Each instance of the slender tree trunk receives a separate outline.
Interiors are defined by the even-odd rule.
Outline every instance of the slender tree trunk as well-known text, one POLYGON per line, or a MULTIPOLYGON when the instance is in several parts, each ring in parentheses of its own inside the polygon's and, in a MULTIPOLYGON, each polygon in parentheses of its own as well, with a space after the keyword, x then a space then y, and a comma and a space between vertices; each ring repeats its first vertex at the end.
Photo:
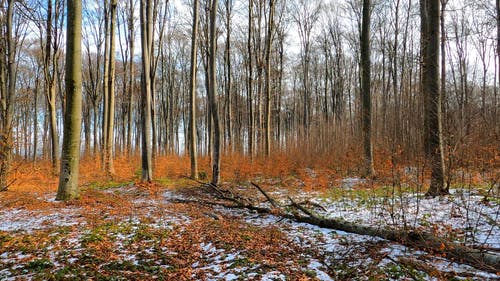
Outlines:
POLYGON ((156 73, 158 62, 159 56, 155 57, 154 53, 154 49, 153 42, 156 40, 153 38, 154 34, 154 24, 158 21, 158 34, 159 34, 157 42, 159 50, 163 48, 163 36, 167 18, 168 4, 169 0, 165 1, 165 6, 163 10, 163 15, 159 16, 159 3, 161 2, 157 1, 153 1, 152 14, 152 21, 148 24, 150 24, 150 30, 148 41, 148 46, 150 49, 150 71, 151 103, 152 143, 152 160, 154 165, 156 157, 159 152, 159 145, 158 133, 159 127, 157 123, 157 117, 156 94, 156 73))
POLYGON ((107 135, 108 129, 108 125, 109 96, 109 60, 110 38, 110 32, 109 9, 109 0, 103 0, 104 8, 104 20, 105 40, 104 49, 103 84, 103 101, 102 124, 102 136, 101 159, 105 168, 107 142, 108 138, 107 135))
POLYGON ((109 56, 107 60, 109 64, 108 69, 109 80, 107 81, 108 85, 108 100, 106 113, 107 113, 105 117, 107 121, 106 123, 107 127, 105 128, 106 132, 105 136, 106 138, 104 152, 104 164, 106 173, 111 177, 114 173, 113 155, 114 139, 114 122, 115 100, 115 52, 116 38, 115 33, 117 21, 117 0, 111 0, 110 4, 109 43, 109 51, 105 56, 109 56))
MULTIPOLYGON (((152 164, 154 168, 154 166, 155 160, 157 156, 157 151, 158 147, 157 142, 158 137, 157 136, 156 107, 156 96, 155 75, 151 75, 155 71, 154 67, 151 66, 150 71, 151 78, 150 79, 150 84, 149 82, 151 89, 150 88, 151 99, 151 129, 152 147, 151 152, 152 150, 152 164)), ((153 49, 151 49, 149 56, 150 60, 153 60, 154 56, 153 49)))
POLYGON ((265 131, 265 156, 269 157, 271 149, 271 53, 272 37, 274 21, 275 0, 269 0, 269 11, 267 32, 266 41, 266 79, 266 108, 265 131))
POLYGON ((218 0, 211 0, 210 19, 210 46, 209 77, 210 85, 208 95, 208 97, 211 109, 211 114, 213 122, 214 128, 213 159, 212 164, 212 178, 211 183, 217 185, 220 179, 220 151, 221 147, 220 140, 220 126, 217 103, 216 100, 217 93, 216 74, 216 56, 217 44, 216 25, 218 0))
POLYGON ((152 22, 152 0, 148 0, 144 1, 140 1, 141 34, 142 72, 141 94, 142 98, 142 181, 150 181, 153 179, 151 142, 151 92, 150 80, 151 78, 150 73, 150 49, 149 44, 152 32, 151 28, 152 22))
POLYGON ((363 174, 367 177, 373 176, 375 173, 373 159, 373 151, 371 123, 371 96, 370 92, 371 88, 371 70, 370 47, 370 32, 371 4, 371 0, 363 0, 363 9, 360 53, 361 51, 361 72, 362 110, 362 126, 363 136, 364 158, 364 169, 363 174))
POLYGON ((226 131, 228 148, 231 150, 233 149, 232 138, 232 120, 233 116, 232 107, 232 95, 231 58, 231 20, 232 4, 233 0, 226 0, 226 48, 225 52, 226 72, 226 100, 227 108, 226 106, 227 118, 226 117, 227 122, 226 131))
POLYGON ((52 167, 55 172, 59 159, 58 147, 59 145, 59 136, 57 130, 57 120, 56 97, 56 90, 54 78, 50 78, 49 85, 49 95, 48 102, 50 119, 49 128, 50 126, 51 146, 51 151, 52 167))
POLYGON ((74 0, 67 0, 67 25, 66 64, 65 84, 66 90, 66 109, 64 123, 64 132, 59 186, 56 199, 59 200, 69 200, 77 197, 78 193, 78 181, 79 171, 81 123, 82 97, 82 73, 81 69, 82 65, 81 57, 82 1, 74 0))
POLYGON ((34 98, 34 103, 33 107, 34 111, 33 122, 33 151, 32 160, 35 166, 36 164, 37 159, 38 141, 38 98, 39 84, 39 77, 37 76, 35 81, 34 98))
POLYGON ((56 83, 55 79, 56 77, 57 61, 55 57, 55 50, 53 50, 53 44, 56 38, 53 38, 52 30, 53 30, 52 22, 53 12, 52 0, 47 0, 47 10, 46 37, 45 48, 44 69, 45 89, 49 112, 50 118, 51 156, 53 173, 57 170, 59 158, 58 147, 59 149, 59 135, 57 131, 57 120, 56 97, 56 83), (51 69, 51 63, 52 65, 52 72, 51 69))
POLYGON ((191 60, 190 83, 190 108, 189 139, 189 143, 191 166, 191 178, 196 179, 198 178, 197 148, 196 143, 197 138, 196 125, 196 93, 197 55, 197 43, 198 21, 198 6, 199 0, 194 0, 193 9, 193 23, 192 27, 191 50, 191 60))
POLYGON ((323 99, 324 107, 323 113, 324 111, 324 120, 326 124, 329 124, 329 111, 328 102, 329 84, 330 68, 332 67, 329 59, 330 55, 330 42, 326 39, 324 39, 323 48, 325 59, 324 66, 325 64, 324 75, 324 95, 323 99))
POLYGON ((91 124, 91 113, 90 104, 86 103, 83 103, 82 106, 83 123, 84 143, 84 153, 82 154, 86 155, 84 156, 91 155, 90 149, 91 129, 90 130, 91 124))
MULTIPOLYGON (((440 105, 441 111, 440 115, 441 121, 440 120, 441 128, 441 141, 443 144, 441 147, 441 153, 444 154, 444 141, 445 143, 444 134, 444 127, 446 123, 447 117, 446 113, 447 109, 446 108, 446 104, 445 100, 447 99, 446 95, 446 59, 445 55, 446 43, 445 15, 444 15, 446 7, 448 0, 440 0, 441 2, 440 24, 441 38, 440 42, 441 60, 440 86, 440 105)), ((447 185, 451 179, 450 177, 447 177, 447 185)), ((445 167, 445 163, 443 160, 443 167, 445 167)), ((445 176, 443 174, 443 179, 445 176)))
POLYGON ((252 96, 253 92, 252 85, 253 87, 253 70, 252 57, 253 55, 252 50, 252 46, 251 41, 252 43, 253 23, 253 0, 249 0, 249 4, 248 27, 247 48, 248 56, 248 63, 247 84, 248 108, 249 112, 248 119, 248 155, 253 158, 253 152, 254 134, 253 130, 254 126, 253 105, 253 100, 252 96))
POLYGON ((134 76, 135 72, 134 53, 134 43, 135 39, 134 28, 134 0, 130 0, 129 4, 130 8, 128 21, 129 43, 129 61, 130 65, 129 69, 128 86, 127 92, 128 90, 127 99, 128 115, 127 122, 128 120, 127 129, 127 152, 130 157, 132 150, 132 123, 133 97, 135 82, 134 76))
POLYGON ((99 118, 97 101, 95 101, 95 103, 93 105, 93 157, 96 157, 97 155, 98 148, 99 144, 98 129, 99 118))
POLYGON ((5 191, 8 187, 7 177, 10 171, 12 159, 12 152, 13 142, 12 138, 13 132, 13 101, 15 94, 15 85, 16 81, 15 72, 15 44, 13 36, 13 20, 14 0, 7 0, 6 29, 7 32, 5 41, 4 52, 6 49, 6 56, 2 56, 1 71, 0 84, 2 92, 0 96, 1 108, 1 114, 2 120, 0 126, 0 191, 5 191))
MULTIPOLYGON (((395 22, 394 39, 391 57, 392 57, 392 61, 391 65, 392 71, 392 85, 393 95, 395 106, 394 114, 393 137, 393 141, 398 144, 402 139, 400 135, 402 127, 401 126, 401 94, 399 90, 398 81, 398 55, 399 35, 400 31, 399 22, 400 16, 399 12, 400 0, 395 2, 395 22)), ((401 73, 401 81, 403 77, 403 73, 401 73)))
POLYGON ((278 29, 279 51, 279 66, 280 72, 279 70, 278 87, 278 92, 276 100, 276 130, 276 137, 278 149, 281 149, 282 129, 282 119, 281 114, 283 89, 284 63, 284 32, 282 28, 278 29))
POLYGON ((441 100, 441 96, 439 88, 439 30, 440 26, 439 21, 439 15, 440 7, 439 0, 421 0, 421 16, 422 26, 421 51, 423 56, 422 60, 422 89, 425 101, 425 150, 426 156, 431 166, 431 183, 426 195, 431 197, 447 194, 448 191, 444 183, 444 162, 442 142, 441 100))
POLYGON ((309 117, 310 107, 310 103, 309 80, 309 42, 306 42, 304 46, 303 71, 303 117, 302 122, 304 133, 307 139, 309 135, 309 123, 310 115, 309 117))

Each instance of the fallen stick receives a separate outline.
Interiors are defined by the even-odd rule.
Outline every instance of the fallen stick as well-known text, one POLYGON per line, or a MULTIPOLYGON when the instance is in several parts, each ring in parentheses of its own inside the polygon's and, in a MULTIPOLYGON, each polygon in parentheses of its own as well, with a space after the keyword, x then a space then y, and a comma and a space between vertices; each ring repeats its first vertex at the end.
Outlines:
POLYGON ((278 208, 279 208, 279 206, 274 199, 269 196, 260 186, 253 182, 250 183, 259 190, 265 197, 270 203, 273 207, 278 208))
POLYGON ((290 197, 289 199, 292 203, 290 206, 299 211, 306 215, 299 215, 299 212, 293 212, 292 214, 284 208, 270 209, 252 205, 231 197, 226 199, 222 192, 218 192, 217 198, 235 203, 235 206, 225 206, 231 208, 244 208, 262 213, 275 215, 292 220, 317 226, 352 233, 377 237, 402 244, 403 245, 423 250, 444 256, 454 261, 459 261, 485 271, 497 274, 500 272, 500 255, 479 250, 441 239, 429 233, 415 230, 401 230, 368 226, 357 224, 340 219, 326 218, 321 217, 304 207, 296 203, 290 197))

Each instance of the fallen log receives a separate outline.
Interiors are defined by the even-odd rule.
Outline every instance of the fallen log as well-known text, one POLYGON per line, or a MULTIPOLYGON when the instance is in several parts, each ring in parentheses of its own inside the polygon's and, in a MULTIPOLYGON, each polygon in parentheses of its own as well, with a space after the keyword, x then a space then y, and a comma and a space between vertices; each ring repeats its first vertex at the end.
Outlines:
POLYGON ((260 187, 256 184, 252 183, 266 198, 274 208, 267 208, 253 205, 247 200, 243 200, 241 196, 236 196, 232 193, 221 189, 220 187, 209 184, 202 185, 209 189, 214 197, 222 200, 230 202, 235 205, 211 202, 211 204, 218 204, 230 208, 242 208, 255 211, 264 214, 269 214, 292 220, 298 222, 305 223, 325 228, 347 232, 362 235, 377 237, 390 241, 399 243, 406 246, 422 250, 445 257, 453 261, 460 262, 491 273, 500 274, 500 255, 495 253, 485 251, 473 248, 440 238, 430 233, 412 229, 396 229, 377 227, 362 225, 335 218, 325 218, 318 215, 312 211, 295 202, 289 197, 291 204, 286 206, 281 206, 260 187))

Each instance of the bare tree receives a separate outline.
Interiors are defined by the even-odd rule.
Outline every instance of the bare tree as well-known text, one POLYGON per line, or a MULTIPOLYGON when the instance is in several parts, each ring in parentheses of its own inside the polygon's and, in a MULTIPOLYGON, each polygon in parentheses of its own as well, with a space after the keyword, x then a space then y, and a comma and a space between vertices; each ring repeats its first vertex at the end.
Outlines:
POLYGON ((104 24, 104 15, 103 10, 100 6, 94 9, 86 9, 83 11, 83 36, 82 38, 85 50, 84 62, 83 85, 87 103, 87 107, 91 107, 93 115, 92 120, 93 146, 92 153, 94 157, 96 157, 100 148, 99 147, 103 140, 99 136, 99 132, 103 132, 99 128, 99 124, 101 120, 100 113, 101 98, 103 97, 103 89, 102 85, 103 81, 103 69, 102 65, 103 53, 103 47, 105 39, 103 34, 104 24))
POLYGON ((267 31, 266 40, 266 79, 266 108, 265 131, 265 155, 268 156, 270 155, 271 147, 271 49, 273 33, 274 19, 275 4, 275 0, 269 0, 269 11, 267 31))
POLYGON ((226 33, 225 52, 224 59, 225 63, 224 74, 225 94, 226 92, 225 105, 225 112, 226 110, 225 118, 223 118, 225 126, 224 127, 225 134, 224 135, 226 140, 224 142, 231 151, 234 147, 232 142, 233 124, 233 111, 232 107, 233 103, 232 90, 233 89, 232 84, 231 46, 232 20, 231 22, 234 4, 234 0, 225 0, 225 17, 226 15, 225 24, 226 33))
POLYGON ((303 91, 302 95, 303 97, 302 124, 306 134, 308 134, 310 119, 311 100, 310 77, 310 60, 312 31, 319 18, 320 13, 322 6, 321 1, 315 0, 294 0, 292 3, 292 8, 291 15, 298 28, 301 46, 302 85, 303 91))
POLYGON ((60 17, 60 13, 59 8, 61 1, 56 1, 56 7, 53 7, 53 0, 47 0, 47 12, 46 29, 45 54, 43 66, 45 85, 45 93, 48 105, 50 120, 51 154, 53 171, 55 171, 59 160, 59 135, 57 131, 57 118, 56 83, 59 53, 59 29, 58 24, 60 17))
POLYGON ((189 142, 191 165, 191 178, 196 179, 198 178, 197 149, 196 144, 197 137, 196 130, 196 90, 197 56, 197 43, 198 21, 199 16, 198 9, 199 0, 193 0, 193 21, 192 28, 191 47, 191 51, 190 92, 190 113, 189 136, 189 142))
POLYGON ((149 73, 150 77, 151 109, 151 118, 152 140, 152 154, 153 164, 157 154, 158 146, 157 118, 156 99, 156 79, 158 63, 160 56, 155 54, 155 41, 157 45, 157 49, 161 50, 164 46, 163 43, 165 26, 167 22, 168 6, 169 1, 161 1, 155 0, 152 4, 152 8, 151 12, 152 22, 149 42, 150 40, 150 68, 149 73), (158 25, 157 40, 155 36, 155 31, 156 25, 158 25))
POLYGON ((249 0, 248 5, 248 20, 247 55, 247 92, 248 122, 248 153, 251 158, 254 152, 254 125, 253 102, 253 66, 252 62, 253 58, 252 45, 253 21, 253 0, 249 0))
POLYGON ((124 2, 126 3, 122 14, 123 20, 123 31, 118 34, 125 34, 126 38, 125 39, 126 47, 124 48, 124 44, 120 44, 123 62, 124 62, 124 99, 123 134, 125 150, 127 155, 131 155, 132 151, 133 107, 135 86, 135 64, 134 60, 135 54, 134 55, 135 45, 135 18, 134 14, 136 5, 136 0, 131 0, 124 2))
POLYGON ((58 190, 56 200, 69 200, 77 197, 78 193, 78 183, 79 171, 81 123, 82 97, 81 45, 82 13, 82 1, 74 0, 68 0, 67 5, 67 22, 66 67, 65 77, 66 93, 66 109, 64 123, 64 132, 61 163, 61 169, 58 190))
POLYGON ((128 37, 129 47, 129 61, 130 65, 129 70, 128 90, 127 88, 128 96, 127 104, 128 108, 128 114, 127 135, 127 153, 131 154, 132 144, 132 121, 133 97, 135 82, 134 76, 135 74, 134 51, 135 32, 134 23, 134 10, 135 4, 134 0, 130 0, 129 5, 128 21, 127 23, 129 35, 128 37))
POLYGON ((153 177, 152 156, 151 123, 151 87, 150 64, 150 58, 152 47, 152 34, 153 30, 152 19, 152 0, 145 1, 140 1, 140 20, 141 42, 142 66, 141 88, 142 118, 142 181, 151 181, 153 177))
POLYGON ((444 162, 442 142, 441 100, 441 96, 439 88, 439 50, 440 46, 439 37, 439 31, 440 27, 439 20, 440 5, 439 0, 421 0, 420 4, 421 28, 421 39, 422 69, 421 88, 424 96, 425 116, 425 154, 431 166, 431 183, 426 195, 431 197, 447 194, 448 191, 444 183, 444 162))
POLYGON ((102 123, 102 151, 101 158, 103 165, 106 160, 105 152, 107 147, 108 147, 107 142, 108 125, 109 95, 109 60, 110 38, 109 1, 111 0, 103 0, 104 20, 104 54, 103 77, 103 81, 102 85, 103 97, 102 123))
POLYGON ((116 38, 115 33, 117 22, 117 0, 111 0, 109 8, 110 18, 109 27, 109 40, 109 51, 104 55, 109 58, 106 59, 109 65, 107 66, 108 74, 108 78, 106 82, 108 83, 106 97, 107 95, 107 103, 105 104, 104 115, 106 127, 104 128, 105 132, 104 163, 104 167, 107 174, 112 176, 114 173, 113 157, 114 137, 114 127, 115 105, 115 71, 115 54, 116 38))
POLYGON ((212 178, 211 183, 217 185, 220 179, 220 151, 221 147, 220 140, 220 126, 217 102, 216 99, 217 92, 216 75, 216 66, 217 44, 216 26, 218 1, 216 0, 211 0, 210 15, 210 29, 209 70, 209 87, 208 96, 214 128, 213 158, 212 159, 212 178))
POLYGON ((121 22, 118 26, 122 25, 123 30, 118 33, 120 45, 121 57, 123 64, 123 75, 122 116, 122 138, 123 152, 130 157, 132 150, 132 134, 133 112, 133 101, 135 82, 135 68, 134 55, 135 27, 135 19, 134 15, 136 4, 136 0, 129 0, 125 2, 119 18, 121 22), (122 43, 122 37, 125 37, 123 41, 122 43))
POLYGON ((373 146, 372 139, 371 116, 371 70, 370 47, 370 29, 371 7, 371 0, 363 0, 362 25, 361 29, 360 46, 361 59, 360 64, 361 78, 362 120, 363 143, 364 151, 364 158, 365 162, 363 167, 364 171, 363 173, 365 177, 373 176, 375 173, 373 159, 373 146))
POLYGON ((0 191, 4 191, 8 189, 7 177, 11 167, 13 141, 12 137, 13 133, 13 111, 16 79, 15 70, 15 50, 16 46, 13 31, 13 16, 15 0, 8 0, 6 12, 2 15, 5 21, 2 25, 1 31, 3 37, 1 41, 0 58, 0 115, 2 118, 0 124, 0 191))

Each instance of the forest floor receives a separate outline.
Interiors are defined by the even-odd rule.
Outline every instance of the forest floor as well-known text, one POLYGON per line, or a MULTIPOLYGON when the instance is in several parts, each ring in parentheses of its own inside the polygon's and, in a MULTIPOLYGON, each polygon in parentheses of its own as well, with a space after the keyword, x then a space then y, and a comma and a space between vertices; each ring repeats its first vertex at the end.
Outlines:
MULTIPOLYGON (((500 274, 488 273, 432 253, 410 248, 378 238, 322 228, 270 215, 259 214, 246 210, 199 203, 195 201, 217 201, 205 190, 188 179, 178 178, 174 180, 163 179, 150 184, 141 184, 133 182, 95 182, 82 187, 79 199, 67 202, 55 202, 55 188, 28 190, 14 188, 0 195, 0 280, 500 280, 500 274)), ((306 184, 300 177, 291 175, 283 178, 257 177, 253 179, 278 201, 285 202, 289 196, 296 201, 309 202, 321 216, 339 218, 365 225, 399 228, 417 228, 475 248, 484 247, 491 251, 500 252, 500 203, 498 187, 479 186, 454 188, 449 196, 431 199, 424 198, 421 191, 403 187, 383 186, 373 187, 364 180, 356 178, 339 178, 331 182, 329 187, 320 191, 305 190, 306 184)), ((264 197, 248 183, 235 181, 222 184, 261 206, 269 206, 264 197)), ((303 172, 314 178, 317 171, 309 169, 303 172)))

